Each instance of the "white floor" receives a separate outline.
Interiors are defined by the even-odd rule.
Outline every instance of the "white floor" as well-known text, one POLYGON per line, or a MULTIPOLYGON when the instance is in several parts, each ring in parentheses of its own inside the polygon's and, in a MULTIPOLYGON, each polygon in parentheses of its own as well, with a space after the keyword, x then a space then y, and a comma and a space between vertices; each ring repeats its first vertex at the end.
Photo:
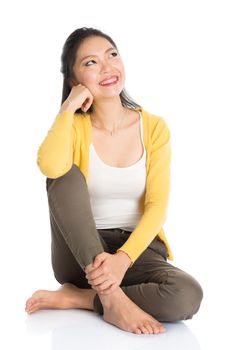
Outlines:
POLYGON ((182 323, 167 325, 167 333, 160 335, 137 335, 132 333, 128 333, 102 321, 102 317, 85 310, 72 311, 42 311, 37 314, 26 318, 26 327, 25 334, 28 333, 28 340, 33 347, 37 339, 41 342, 40 346, 44 345, 43 348, 56 350, 61 349, 77 349, 77 344, 88 344, 88 348, 94 347, 96 349, 118 349, 122 348, 135 349, 154 349, 156 345, 162 349, 171 349, 176 344, 180 344, 180 350, 188 349, 195 350, 201 349, 196 337, 186 324, 182 323))
MULTIPOLYGON (((213 290, 205 285, 206 293, 200 311, 190 320, 174 323, 165 323, 167 332, 159 335, 155 334, 150 335, 144 334, 137 335, 132 333, 126 332, 110 324, 105 322, 101 316, 89 310, 42 310, 28 316, 24 310, 24 305, 27 298, 31 295, 32 289, 32 285, 26 285, 20 284, 13 293, 14 280, 10 286, 9 281, 3 285, 1 300, 2 301, 1 328, 1 349, 13 349, 18 348, 34 350, 40 349, 61 350, 67 349, 71 350, 80 348, 88 345, 89 350, 92 347, 96 349, 152 349, 169 350, 173 349, 184 350, 193 350, 224 349, 233 349, 231 314, 234 311, 227 308, 227 301, 230 296, 215 305, 214 301, 219 294, 213 290)), ((59 285, 56 281, 49 286, 50 290, 56 289, 59 285)))

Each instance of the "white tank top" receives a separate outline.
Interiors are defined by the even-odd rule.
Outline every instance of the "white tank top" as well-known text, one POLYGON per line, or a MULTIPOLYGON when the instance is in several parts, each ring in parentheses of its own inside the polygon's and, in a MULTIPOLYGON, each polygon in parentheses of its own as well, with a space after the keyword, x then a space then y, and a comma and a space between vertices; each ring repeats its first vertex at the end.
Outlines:
POLYGON ((144 149, 144 153, 140 160, 128 167, 113 167, 103 162, 96 152, 92 142, 90 145, 88 178, 88 188, 92 212, 97 229, 118 228, 129 231, 133 231, 141 217, 143 212, 143 200, 145 192, 146 172, 146 152, 143 140, 143 126, 141 113, 139 110, 140 118, 140 128, 141 138, 144 149))

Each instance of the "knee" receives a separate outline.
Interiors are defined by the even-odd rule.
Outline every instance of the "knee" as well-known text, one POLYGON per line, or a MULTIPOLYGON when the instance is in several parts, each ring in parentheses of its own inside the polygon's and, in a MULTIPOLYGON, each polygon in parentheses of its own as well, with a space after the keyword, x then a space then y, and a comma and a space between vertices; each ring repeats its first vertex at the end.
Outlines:
POLYGON ((182 320, 191 319, 195 313, 199 310, 201 302, 203 298, 203 291, 201 286, 197 280, 186 272, 180 270, 176 272, 174 278, 174 291, 173 306, 171 310, 170 316, 171 320, 168 321, 175 321, 182 320))
POLYGON ((79 166, 74 163, 73 163, 71 167, 66 173, 55 179, 53 180, 62 179, 66 177, 73 178, 73 177, 77 177, 77 176, 81 177, 85 179, 84 175, 79 167, 79 166))
POLYGON ((73 163, 70 169, 65 175, 68 173, 73 173, 71 174, 75 173, 73 174, 78 174, 82 177, 84 178, 84 175, 81 170, 79 166, 74 163, 73 163))
POLYGON ((77 186, 78 181, 79 183, 79 179, 81 183, 86 183, 86 180, 84 175, 79 167, 74 163, 73 163, 69 171, 57 178, 53 179, 47 177, 46 180, 46 186, 47 192, 52 189, 57 188, 57 186, 63 185, 65 182, 68 186, 69 185, 75 184, 77 186))

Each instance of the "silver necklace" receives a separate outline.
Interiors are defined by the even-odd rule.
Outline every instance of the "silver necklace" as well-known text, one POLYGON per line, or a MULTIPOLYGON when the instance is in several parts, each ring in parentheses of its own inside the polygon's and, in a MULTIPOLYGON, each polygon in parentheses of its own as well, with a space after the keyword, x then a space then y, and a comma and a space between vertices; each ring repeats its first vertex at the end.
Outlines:
MULTIPOLYGON (((105 130, 109 132, 112 137, 114 135, 112 134, 116 131, 114 130, 118 128, 116 127, 119 126, 122 121, 124 118, 123 116, 122 119, 120 121, 114 129, 111 131, 105 128, 104 127, 105 130)), ((95 126, 95 127, 99 129, 103 129, 103 128, 98 127, 98 126, 93 123, 91 124, 95 126)), ((91 112, 90 115, 90 119, 92 120, 91 116, 91 112)))

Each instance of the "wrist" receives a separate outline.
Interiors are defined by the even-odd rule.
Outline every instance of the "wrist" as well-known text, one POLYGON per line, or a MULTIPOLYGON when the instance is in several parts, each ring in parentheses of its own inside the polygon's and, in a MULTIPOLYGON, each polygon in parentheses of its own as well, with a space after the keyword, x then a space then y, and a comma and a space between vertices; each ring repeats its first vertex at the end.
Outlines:
POLYGON ((126 252, 119 250, 121 251, 116 252, 116 253, 120 259, 127 268, 131 266, 130 265, 132 264, 132 262, 130 258, 127 253, 124 253, 126 252))
POLYGON ((73 107, 75 106, 72 106, 72 105, 68 103, 64 103, 61 107, 59 113, 62 113, 64 111, 68 111, 73 113, 74 114, 76 109, 78 109, 73 107))

